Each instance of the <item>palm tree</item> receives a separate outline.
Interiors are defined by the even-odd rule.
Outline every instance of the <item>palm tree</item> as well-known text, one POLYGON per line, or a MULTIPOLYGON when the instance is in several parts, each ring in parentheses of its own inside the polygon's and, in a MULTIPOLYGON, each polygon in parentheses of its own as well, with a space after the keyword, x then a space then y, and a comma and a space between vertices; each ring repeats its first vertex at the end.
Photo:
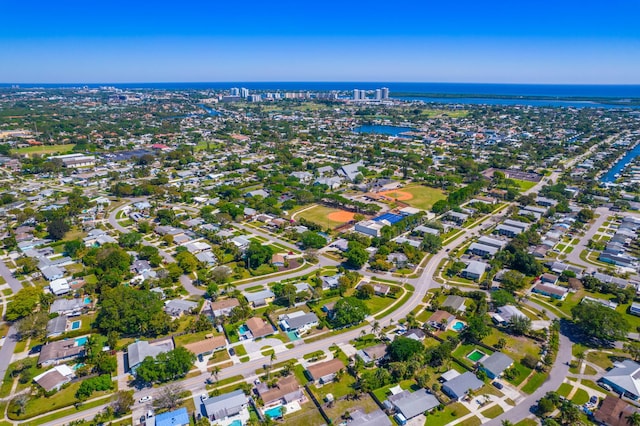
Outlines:
POLYGON ((270 356, 270 363, 269 367, 268 380, 270 379, 270 375, 273 363, 273 361, 277 359, 275 352, 272 352, 270 356))
POLYGON ((211 377, 212 375, 215 379, 217 383, 218 380, 218 376, 221 370, 219 366, 214 366, 211 371, 211 377))
POLYGON ((381 329, 380 325, 378 321, 374 321, 374 322, 371 327, 371 331, 373 334, 377 334, 380 330, 381 329))
POLYGON ((580 366, 585 358, 585 353, 581 351, 577 353, 575 355, 579 362, 579 366, 580 366))
POLYGON ((640 426, 640 412, 635 412, 626 417, 626 421, 629 426, 640 426))

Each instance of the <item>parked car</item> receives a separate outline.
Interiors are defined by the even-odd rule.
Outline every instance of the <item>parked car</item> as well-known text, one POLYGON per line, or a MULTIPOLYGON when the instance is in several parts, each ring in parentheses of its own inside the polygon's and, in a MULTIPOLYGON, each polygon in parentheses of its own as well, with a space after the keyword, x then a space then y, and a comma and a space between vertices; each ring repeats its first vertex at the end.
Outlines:
POLYGON ((235 350, 233 348, 229 348, 229 353, 231 356, 235 355, 235 350))
POLYGON ((495 382, 492 382, 492 385, 498 389, 503 389, 504 385, 501 383, 497 381, 493 381, 495 382))
POLYGON ((150 395, 146 395, 148 396, 145 396, 141 398, 140 398, 139 402, 142 403, 147 402, 152 400, 152 396, 150 395))
POLYGON ((206 393, 205 393, 201 395, 201 401, 206 401, 209 397, 210 396, 206 393))

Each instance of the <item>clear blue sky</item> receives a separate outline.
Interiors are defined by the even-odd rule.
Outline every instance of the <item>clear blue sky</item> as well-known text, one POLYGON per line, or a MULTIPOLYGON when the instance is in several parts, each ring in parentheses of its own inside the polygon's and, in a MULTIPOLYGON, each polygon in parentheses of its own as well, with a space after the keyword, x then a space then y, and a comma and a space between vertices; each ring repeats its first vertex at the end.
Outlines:
POLYGON ((143 1, 7 0, 0 3, 0 81, 5 83, 251 81, 367 81, 640 84, 640 0, 481 1, 406 0, 357 2, 352 0, 278 1, 143 1))

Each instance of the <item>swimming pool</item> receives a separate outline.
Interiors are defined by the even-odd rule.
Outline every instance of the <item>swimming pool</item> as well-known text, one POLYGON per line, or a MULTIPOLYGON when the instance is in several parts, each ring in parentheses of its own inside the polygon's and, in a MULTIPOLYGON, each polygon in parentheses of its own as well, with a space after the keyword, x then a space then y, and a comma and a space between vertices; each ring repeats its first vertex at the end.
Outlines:
POLYGON ((85 297, 84 302, 84 304, 90 304, 91 302, 91 298, 89 297, 85 297))
POLYGON ((452 329, 457 332, 461 331, 464 327, 465 325, 464 323, 460 321, 457 321, 453 324, 452 329))
POLYGON ((479 361, 487 355, 485 354, 479 350, 475 349, 472 352, 467 355, 467 358, 472 361, 474 362, 478 362, 479 361))
POLYGON ((232 421, 229 426, 243 426, 243 424, 241 420, 235 419, 237 420, 232 421))
POLYGON ((295 331, 290 331, 286 332, 286 333, 290 340, 293 341, 300 340, 300 338, 295 331))
POLYGON ((75 371, 79 369, 80 368, 84 367, 86 365, 83 363, 79 363, 77 364, 76 364, 71 368, 75 371))
POLYGON ((88 337, 81 337, 76 339, 75 338, 76 346, 83 346, 87 343, 88 337))
POLYGON ((80 328, 81 326, 81 321, 79 320, 72 322, 71 327, 72 330, 76 330, 80 328))
POLYGON ((240 335, 244 335, 245 334, 250 331, 249 330, 248 327, 244 324, 240 326, 238 330, 240 335))
POLYGON ((282 406, 276 406, 278 407, 273 407, 269 409, 264 411, 264 414, 271 418, 272 419, 276 419, 282 417, 282 406))

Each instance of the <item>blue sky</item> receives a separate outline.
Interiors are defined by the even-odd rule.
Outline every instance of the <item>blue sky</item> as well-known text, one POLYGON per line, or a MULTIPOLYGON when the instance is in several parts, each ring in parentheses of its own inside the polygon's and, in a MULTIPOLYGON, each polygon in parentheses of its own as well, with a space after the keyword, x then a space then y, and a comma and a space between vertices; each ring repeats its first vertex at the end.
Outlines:
POLYGON ((358 2, 346 0, 253 2, 219 1, 144 2, 59 0, 55 1, 8 1, 0 3, 0 82, 16 83, 211 81, 393 81, 610 84, 640 84, 640 2, 636 0, 610 0, 606 2, 564 0, 528 2, 508 1, 376 1, 358 2))

